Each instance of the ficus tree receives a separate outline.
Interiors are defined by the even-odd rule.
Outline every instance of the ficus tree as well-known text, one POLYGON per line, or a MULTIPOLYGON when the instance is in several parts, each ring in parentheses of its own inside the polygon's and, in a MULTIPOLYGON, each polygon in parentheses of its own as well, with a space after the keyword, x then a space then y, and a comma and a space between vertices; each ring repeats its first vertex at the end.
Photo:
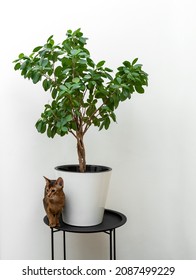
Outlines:
POLYGON ((109 128, 111 121, 116 121, 115 111, 121 102, 131 98, 132 93, 136 92, 140 93, 144 93, 144 87, 148 85, 148 74, 142 70, 142 65, 137 63, 137 58, 132 61, 125 61, 117 69, 115 75, 112 75, 113 70, 105 66, 104 59, 96 63, 92 59, 89 51, 86 47, 87 38, 84 37, 80 28, 75 31, 67 30, 66 37, 60 44, 55 44, 53 36, 49 37, 44 45, 35 47, 30 55, 28 56, 21 53, 14 62, 14 69, 19 70, 22 76, 31 80, 35 84, 41 82, 44 90, 49 92, 51 96, 51 102, 46 104, 40 118, 36 123, 37 130, 41 133, 47 133, 47 136, 52 138, 57 134, 61 136, 72 134, 76 140, 80 172, 85 172, 86 168, 86 159, 84 141, 84 137, 91 126, 96 126, 100 130, 109 128))

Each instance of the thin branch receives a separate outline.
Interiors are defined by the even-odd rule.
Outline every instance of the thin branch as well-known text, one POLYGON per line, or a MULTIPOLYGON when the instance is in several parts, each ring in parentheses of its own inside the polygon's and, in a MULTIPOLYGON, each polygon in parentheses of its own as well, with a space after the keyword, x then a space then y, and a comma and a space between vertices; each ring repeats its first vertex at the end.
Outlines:
POLYGON ((71 130, 67 130, 75 137, 78 141, 78 139, 75 133, 70 129, 71 130))

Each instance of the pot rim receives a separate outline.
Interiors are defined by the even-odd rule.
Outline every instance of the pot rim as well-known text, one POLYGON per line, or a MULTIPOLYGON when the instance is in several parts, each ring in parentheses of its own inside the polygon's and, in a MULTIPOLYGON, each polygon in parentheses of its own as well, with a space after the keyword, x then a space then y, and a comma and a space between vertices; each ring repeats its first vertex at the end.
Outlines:
POLYGON ((55 170, 64 172, 77 173, 85 174, 88 173, 99 173, 112 171, 112 168, 107 166, 97 165, 93 165, 87 164, 86 167, 86 171, 84 172, 80 172, 79 169, 79 165, 77 164, 68 164, 64 165, 60 165, 55 167, 55 170))

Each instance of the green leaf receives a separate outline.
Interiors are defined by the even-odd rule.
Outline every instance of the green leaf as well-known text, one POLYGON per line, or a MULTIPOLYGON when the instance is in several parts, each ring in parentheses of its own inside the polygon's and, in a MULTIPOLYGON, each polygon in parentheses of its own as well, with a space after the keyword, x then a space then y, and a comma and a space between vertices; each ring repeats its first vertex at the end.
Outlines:
POLYGON ((94 68, 95 64, 92 59, 88 58, 87 57, 87 61, 88 65, 94 68))
POLYGON ((53 127, 51 130, 51 138, 55 138, 54 137, 57 131, 56 127, 53 127))
POLYGON ((140 64, 135 64, 133 68, 136 70, 141 70, 141 67, 144 65, 140 64))
POLYGON ((127 67, 130 67, 131 63, 128 61, 124 61, 123 64, 124 65, 127 67))
POLYGON ((71 48, 70 49, 70 45, 66 43, 68 42, 66 41, 67 40, 63 41, 62 46, 63 44, 64 49, 69 53, 71 48))
POLYGON ((113 113, 112 112, 110 116, 115 123, 116 121, 116 115, 113 113))
POLYGON ((62 64, 64 68, 64 69, 70 67, 72 67, 72 60, 66 57, 63 57, 62 60, 62 64))
POLYGON ((76 77, 72 79, 72 82, 75 83, 79 83, 80 79, 81 78, 76 77))
POLYGON ((71 69, 72 68, 68 68, 62 71, 63 76, 64 75, 68 73, 71 69))
POLYGON ((40 120, 35 124, 37 125, 35 125, 38 131, 38 132, 43 133, 46 131, 46 123, 41 120, 40 120))
POLYGON ((87 40, 88 40, 88 38, 80 37, 79 40, 83 45, 85 45, 87 40))
POLYGON ((100 125, 100 120, 98 118, 94 117, 93 119, 93 123, 94 125, 99 127, 100 125))
POLYGON ((52 91, 52 98, 55 99, 57 94, 57 89, 55 87, 52 91))
POLYGON ((104 123, 103 121, 99 127, 99 131, 101 131, 103 129, 104 123))
POLYGON ((50 88, 51 84, 49 80, 45 79, 42 84, 43 87, 46 92, 49 88, 50 88))
POLYGON ((107 130, 109 128, 110 124, 110 119, 108 118, 106 118, 104 122, 105 129, 107 130))
POLYGON ((112 99, 113 103, 112 101, 113 104, 112 105, 114 104, 114 106, 116 109, 119 105, 120 99, 118 98, 120 98, 118 94, 113 94, 112 99))
POLYGON ((86 115, 89 116, 93 115, 93 114, 96 110, 96 106, 94 104, 90 104, 86 112, 86 115))
POLYGON ((57 109, 57 102, 54 100, 53 100, 51 105, 52 107, 52 109, 57 109))
POLYGON ((72 121, 72 115, 70 114, 71 115, 67 115, 65 118, 65 123, 72 121))
POLYGON ((72 100, 73 104, 75 107, 79 107, 80 105, 80 103, 76 100, 72 100))
POLYGON ((63 68, 61 66, 57 66, 54 72, 55 76, 59 77, 62 73, 63 68))
POLYGON ((71 35, 72 34, 72 30, 69 29, 69 31, 68 29, 66 35, 71 35))
POLYGON ((105 117, 102 123, 99 128, 99 130, 102 130, 103 128, 104 126, 106 130, 108 129, 110 125, 110 121, 109 117, 105 116, 105 117))
POLYGON ((37 71, 33 77, 33 83, 35 84, 39 82, 41 78, 41 74, 38 72, 37 71))
POLYGON ((73 36, 76 35, 78 37, 82 36, 83 34, 84 33, 80 32, 81 28, 79 28, 73 32, 73 36))
POLYGON ((37 132, 41 132, 42 122, 40 119, 39 121, 37 121, 36 125, 35 123, 36 129, 39 131, 37 132))
POLYGON ((25 60, 22 64, 20 69, 22 70, 26 68, 27 64, 27 60, 25 60))
POLYGON ((121 85, 122 79, 120 77, 116 77, 118 78, 116 79, 119 85, 120 83, 121 85))
POLYGON ((44 132, 45 134, 46 128, 46 123, 43 122, 41 130, 42 135, 44 132))
POLYGON ((35 47, 33 50, 33 52, 37 52, 43 47, 41 46, 37 46, 39 47, 35 47))
POLYGON ((63 132, 68 133, 68 128, 65 126, 64 125, 61 129, 63 132))
POLYGON ((73 90, 78 89, 82 86, 78 83, 76 83, 72 86, 71 90, 72 89, 73 90))
POLYGON ((41 66, 43 66, 43 67, 47 66, 48 62, 49 62, 47 58, 45 58, 40 61, 41 62, 41 66))
POLYGON ((106 66, 105 71, 109 72, 113 72, 113 70, 109 68, 107 68, 106 66))
POLYGON ((72 49, 71 52, 72 55, 75 56, 81 52, 81 49, 72 49))
POLYGON ((47 131, 47 135, 50 139, 52 136, 50 135, 52 135, 51 131, 51 127, 49 125, 47 131))
POLYGON ((67 89, 68 88, 64 85, 60 85, 59 87, 62 91, 66 91, 67 89))
MULTIPOLYGON (((60 91, 58 94, 58 96, 57 101, 63 98, 64 96, 65 98, 66 92, 64 91, 60 91)), ((56 98, 56 97, 55 96, 55 98, 56 98)))
POLYGON ((18 57, 20 58, 18 59, 22 59, 24 57, 24 53, 20 53, 18 57))
POLYGON ((61 127, 61 122, 59 120, 56 124, 56 127, 59 128, 61 127))
POLYGON ((78 63, 84 65, 86 65, 86 60, 84 59, 79 59, 78 63))
POLYGON ((135 84, 135 88, 137 92, 142 94, 143 92, 144 94, 144 88, 142 86, 136 85, 135 84))
POLYGON ((134 65, 138 60, 138 58, 136 58, 132 61, 132 65, 134 65))
POLYGON ((69 89, 70 89, 72 85, 71 83, 67 82, 66 81, 65 86, 69 89))
POLYGON ((83 77, 88 80, 89 79, 91 78, 91 75, 88 74, 83 77))
POLYGON ((20 69, 21 64, 19 63, 17 63, 14 68, 14 70, 16 70, 20 69))
POLYGON ((54 40, 52 39, 51 38, 49 42, 52 47, 54 44, 54 40))
POLYGON ((105 61, 103 60, 99 62, 96 66, 98 68, 102 67, 105 63, 105 61))
POLYGON ((71 122, 70 125, 71 129, 74 129, 72 130, 77 131, 78 127, 77 129, 77 124, 75 122, 71 122))
POLYGON ((99 98, 103 99, 105 96, 105 95, 102 91, 96 91, 95 96, 97 99, 101 99, 99 98))
POLYGON ((109 73, 105 72, 106 77, 111 81, 113 81, 113 78, 109 73))
POLYGON ((49 43, 51 39, 52 39, 54 35, 51 35, 47 40, 48 44, 49 43))

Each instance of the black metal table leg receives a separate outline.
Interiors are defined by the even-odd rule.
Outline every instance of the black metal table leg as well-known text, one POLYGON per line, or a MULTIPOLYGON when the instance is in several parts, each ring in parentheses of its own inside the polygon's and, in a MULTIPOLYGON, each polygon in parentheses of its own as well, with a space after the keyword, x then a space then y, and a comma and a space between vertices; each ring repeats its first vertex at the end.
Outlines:
POLYGON ((64 260, 66 260, 66 244, 65 231, 63 231, 63 241, 64 255, 64 260))
POLYGON ((52 227, 51 230, 51 259, 54 260, 54 232, 52 227))
POLYGON ((112 254, 113 256, 112 251, 112 244, 113 246, 112 241, 112 230, 109 231, 110 241, 110 260, 112 260, 112 254))
POLYGON ((113 255, 114 253, 113 259, 116 260, 116 238, 115 227, 113 230, 113 253, 114 251, 113 255))
POLYGON ((115 229, 111 229, 109 232, 110 240, 110 260, 116 260, 116 236, 115 229))

